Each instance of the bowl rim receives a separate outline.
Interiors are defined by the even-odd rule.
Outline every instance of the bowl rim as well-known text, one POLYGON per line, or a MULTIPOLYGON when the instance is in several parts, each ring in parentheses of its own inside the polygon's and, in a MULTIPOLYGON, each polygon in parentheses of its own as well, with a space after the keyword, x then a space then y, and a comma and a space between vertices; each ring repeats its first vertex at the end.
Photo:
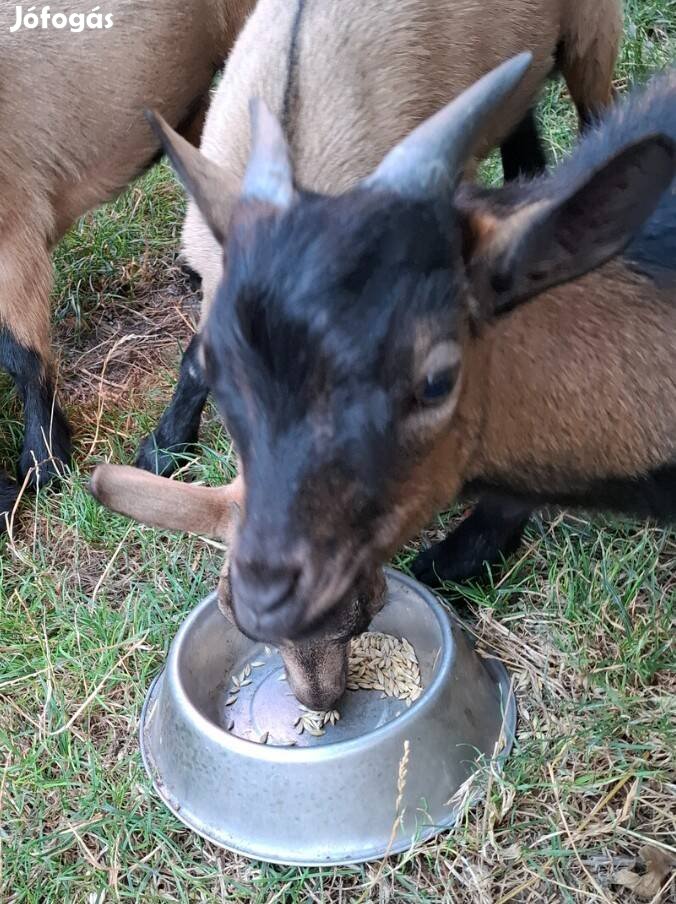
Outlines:
POLYGON ((313 762, 330 760, 372 749, 378 743, 402 732, 431 706, 442 692, 453 665, 456 655, 451 616, 431 590, 404 573, 387 566, 383 569, 387 579, 401 583, 422 597, 435 616, 441 635, 442 653, 435 676, 417 700, 400 716, 357 737, 310 747, 300 747, 265 745, 233 735, 210 720, 193 703, 184 687, 179 668, 182 651, 192 627, 206 609, 215 603, 216 592, 212 592, 191 611, 180 627, 171 645, 166 664, 166 677, 169 692, 173 695, 183 715, 209 741, 233 753, 270 762, 313 762))

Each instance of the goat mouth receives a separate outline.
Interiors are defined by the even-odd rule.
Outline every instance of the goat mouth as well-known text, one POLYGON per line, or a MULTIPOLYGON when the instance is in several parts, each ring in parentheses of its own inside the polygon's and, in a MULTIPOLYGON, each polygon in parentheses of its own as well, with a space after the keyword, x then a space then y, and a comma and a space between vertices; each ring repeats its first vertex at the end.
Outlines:
POLYGON ((311 639, 335 639, 336 635, 344 636, 350 634, 341 623, 340 612, 352 603, 356 593, 356 584, 362 563, 359 557, 355 557, 346 565, 349 555, 335 557, 330 574, 318 585, 295 586, 294 591, 274 605, 262 608, 256 604, 255 598, 248 598, 237 593, 236 586, 231 583, 233 618, 241 632, 254 641, 268 643, 278 646, 288 642, 300 642, 311 639))
POLYGON ((235 600, 232 610, 234 620, 240 631, 252 640, 280 646, 288 642, 300 642, 312 639, 321 639, 326 635, 327 641, 335 639, 335 633, 332 629, 335 625, 335 616, 347 602, 347 598, 343 597, 336 600, 333 604, 318 611, 308 611, 308 607, 299 599, 287 600, 284 604, 262 612, 247 606, 240 609, 235 600))
POLYGON ((303 618, 302 605, 294 598, 265 611, 257 611, 255 607, 247 606, 238 606, 235 599, 232 609, 235 622, 240 631, 252 640, 278 645, 287 640, 295 640, 302 629, 303 618))

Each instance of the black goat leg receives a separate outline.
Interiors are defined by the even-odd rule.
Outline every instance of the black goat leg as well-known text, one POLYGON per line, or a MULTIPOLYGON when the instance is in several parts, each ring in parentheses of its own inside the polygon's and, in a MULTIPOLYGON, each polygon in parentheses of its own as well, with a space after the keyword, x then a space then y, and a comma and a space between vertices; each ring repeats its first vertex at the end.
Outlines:
POLYGON ((481 576, 485 571, 485 566, 498 564, 517 549, 521 541, 522 535, 532 510, 531 506, 521 500, 510 497, 485 495, 481 498, 474 509, 445 539, 419 554, 412 564, 412 570, 417 579, 430 586, 438 586, 444 582, 461 582, 481 576))
POLYGON ((197 442, 201 417, 209 393, 198 358, 199 342, 199 333, 192 338, 183 356, 177 385, 169 405, 165 410, 156 429, 141 443, 135 463, 137 467, 157 474, 168 476, 179 466, 176 457, 190 451, 197 442))
POLYGON ((547 160, 538 131, 534 111, 530 110, 510 134, 501 146, 501 156, 505 181, 511 181, 520 177, 531 178, 540 174, 546 169, 547 160))
POLYGON ((29 474, 28 486, 43 486, 53 477, 61 473, 71 456, 71 436, 69 424, 55 397, 54 386, 45 357, 35 348, 30 348, 18 340, 9 328, 2 328, 0 332, 0 366, 10 374, 22 398, 24 410, 24 436, 22 450, 18 465, 18 476, 21 481, 29 474))

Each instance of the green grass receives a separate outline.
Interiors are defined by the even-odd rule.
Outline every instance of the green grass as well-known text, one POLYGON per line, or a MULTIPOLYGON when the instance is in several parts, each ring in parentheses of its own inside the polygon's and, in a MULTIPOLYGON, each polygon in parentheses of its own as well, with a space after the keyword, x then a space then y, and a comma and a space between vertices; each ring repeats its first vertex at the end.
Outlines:
POLYGON ((173 176, 168 163, 164 160, 115 201, 88 214, 68 233, 57 249, 54 255, 56 318, 72 313, 79 319, 98 302, 102 293, 132 295, 137 284, 143 285, 148 278, 147 266, 159 255, 175 250, 178 243, 181 217, 185 206, 183 192, 173 176))
MULTIPOLYGON (((676 848, 676 734, 674 624, 676 541, 674 533, 628 522, 588 520, 579 515, 535 520, 520 554, 481 585, 447 588, 446 597, 461 610, 481 649, 495 651, 514 674, 520 709, 519 737, 504 774, 492 779, 485 804, 466 812, 457 831, 385 864, 333 870, 292 869, 253 863, 218 850, 184 829, 157 801, 139 761, 136 730, 144 695, 186 613, 214 586, 222 555, 204 542, 145 529, 101 509, 86 492, 87 477, 96 460, 130 461, 139 437, 151 427, 170 391, 180 340, 180 316, 159 351, 157 336, 142 346, 139 357, 110 358, 100 418, 98 384, 102 362, 123 333, 147 330, 182 300, 171 295, 177 272, 171 268, 183 206, 182 196, 166 167, 161 166, 117 201, 84 218, 56 252, 55 320, 64 345, 62 375, 73 394, 70 414, 77 426, 77 460, 64 486, 27 499, 10 535, 0 542, 0 900, 18 904, 130 901, 155 902, 396 902, 617 901, 633 899, 608 881, 617 868, 631 864, 646 839, 676 848), (85 365, 94 375, 78 390, 85 365), (91 362, 81 355, 101 343, 91 362)), ((636 79, 674 57, 676 6, 672 1, 627 2, 628 38, 617 77, 636 79)), ((185 466, 192 477, 215 485, 231 478, 233 463, 227 441, 210 414, 200 456, 185 466)), ((547 91, 542 117, 548 148, 557 157, 571 144, 574 119, 557 83, 547 91)), ((13 401, 2 444, 4 458, 14 457, 20 438, 20 412, 13 401)), ((395 562, 405 569, 416 551, 412 543, 395 562)), ((431 529, 432 534, 448 523, 445 515, 431 529)))

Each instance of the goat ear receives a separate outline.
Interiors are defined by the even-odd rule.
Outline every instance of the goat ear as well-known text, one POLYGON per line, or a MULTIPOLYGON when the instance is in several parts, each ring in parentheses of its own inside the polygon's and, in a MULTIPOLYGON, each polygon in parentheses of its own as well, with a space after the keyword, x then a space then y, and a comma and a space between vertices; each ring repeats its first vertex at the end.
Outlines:
POLYGON ((160 115, 146 109, 145 116, 162 145, 186 191, 191 195, 210 229, 219 244, 223 245, 229 224, 234 195, 231 182, 225 170, 217 164, 205 157, 201 152, 173 130, 160 115))
POLYGON ((606 162, 580 186, 560 197, 553 197, 520 206, 504 219, 493 218, 485 213, 468 214, 471 235, 469 270, 475 293, 488 310, 502 312, 552 286, 575 279, 606 262, 620 252, 652 213, 676 174, 676 145, 664 135, 653 135, 630 145, 606 162))
POLYGON ((232 521, 244 500, 244 485, 240 475, 227 487, 211 488, 182 483, 148 473, 132 467, 104 464, 96 467, 90 485, 90 492, 101 504, 118 513, 125 515, 145 524, 159 528, 207 535, 219 539, 227 538, 232 521))

